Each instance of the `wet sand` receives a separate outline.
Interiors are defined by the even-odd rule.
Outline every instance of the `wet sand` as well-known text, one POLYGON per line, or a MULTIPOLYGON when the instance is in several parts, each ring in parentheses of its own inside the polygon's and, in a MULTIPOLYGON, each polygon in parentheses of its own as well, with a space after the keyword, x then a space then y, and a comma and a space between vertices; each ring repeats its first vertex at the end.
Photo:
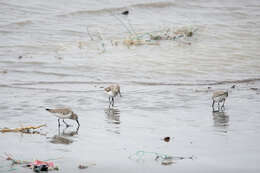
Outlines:
MULTIPOLYGON (((108 110, 108 100, 102 90, 98 89, 94 92, 79 93, 75 92, 62 92, 50 91, 46 93, 39 90, 1 88, 1 95, 8 100, 1 101, 2 113, 10 116, 2 116, 1 127, 15 127, 46 123, 49 127, 43 128, 40 132, 47 135, 10 133, 0 134, 2 153, 12 153, 17 159, 24 160, 39 159, 43 160, 54 159, 54 163, 58 165, 62 172, 82 172, 76 167, 82 163, 96 163, 88 169, 89 172, 102 172, 106 170, 118 172, 167 172, 171 171, 188 172, 195 170, 202 172, 217 172, 222 171, 235 172, 256 172, 260 169, 257 165, 259 148, 259 117, 259 92, 249 88, 259 86, 259 81, 245 84, 237 84, 235 89, 230 89, 230 94, 227 100, 224 112, 212 112, 211 105, 211 91, 207 91, 207 87, 140 85, 122 85, 122 98, 116 99, 116 107, 108 110), (65 101, 69 105, 79 114, 81 125, 77 132, 77 124, 73 121, 68 122, 74 126, 67 128, 63 125, 58 129, 56 118, 44 110, 41 105, 63 105, 65 101), (129 156, 138 151, 155 152, 173 156, 194 157, 194 159, 177 160, 175 164, 165 166, 155 159, 154 154, 146 154, 140 159, 129 159, 129 156), (170 136, 171 140, 167 143, 162 140, 165 136, 170 136), (60 140, 53 142, 58 136, 66 139, 60 140), (31 94, 30 100, 25 94, 31 94), (19 99, 19 103, 10 105, 19 99), (204 89, 199 91, 193 88, 204 89)), ((212 86, 212 90, 226 88, 231 85, 212 86)), ((1 163, 6 167, 0 170, 7 170, 9 162, 2 159, 1 163)), ((29 172, 26 168, 14 167, 21 172, 29 172)))

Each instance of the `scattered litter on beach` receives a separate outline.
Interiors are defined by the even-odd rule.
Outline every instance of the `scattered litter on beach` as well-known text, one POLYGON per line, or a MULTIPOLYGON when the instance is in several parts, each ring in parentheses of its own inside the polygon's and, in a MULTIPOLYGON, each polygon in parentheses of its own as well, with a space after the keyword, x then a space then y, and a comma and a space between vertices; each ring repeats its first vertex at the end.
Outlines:
POLYGON ((172 156, 165 154, 154 152, 141 151, 137 151, 137 152, 133 154, 128 157, 130 160, 143 161, 146 159, 151 158, 156 161, 160 161, 161 163, 161 165, 170 165, 176 163, 178 160, 189 159, 193 160, 194 158, 194 156, 188 157, 172 156))
POLYGON ((11 165, 22 164, 28 164, 31 162, 27 161, 20 160, 14 159, 14 158, 11 154, 5 153, 5 158, 4 156, 0 156, 6 160, 13 162, 11 164, 11 165))
POLYGON ((56 165, 55 167, 53 162, 48 162, 36 160, 35 161, 31 163, 26 165, 26 167, 28 167, 32 169, 33 169, 34 172, 49 171, 55 170, 58 171, 59 169, 56 165))
POLYGON ((175 161, 174 161, 172 157, 168 157, 164 158, 161 162, 162 165, 169 165, 174 164, 177 162, 175 161))
POLYGON ((40 134, 40 133, 39 131, 35 131, 35 129, 38 129, 47 125, 45 124, 37 126, 30 126, 18 128, 12 129, 6 127, 0 130, 0 132, 4 133, 9 132, 19 132, 23 133, 36 134, 40 134))
MULTIPOLYGON (((16 159, 10 154, 5 153, 5 157, 1 156, 2 157, 6 160, 11 161, 11 166, 17 165, 21 165, 23 167, 33 169, 34 172, 46 171, 59 170, 59 169, 56 165, 55 167, 53 162, 45 161, 36 160, 32 162, 33 161, 28 161, 20 160, 16 159)), ((16 169, 12 167, 13 168, 7 171, 17 170, 16 169)))
POLYGON ((193 40, 192 39, 199 29, 196 27, 191 26, 179 27, 169 27, 155 31, 136 32, 133 26, 128 22, 124 21, 115 15, 111 15, 116 18, 115 19, 119 21, 122 26, 126 29, 128 33, 126 37, 122 37, 118 36, 117 39, 106 38, 98 28, 94 28, 86 27, 86 31, 89 39, 88 41, 84 40, 80 40, 73 43, 63 43, 58 46, 56 50, 56 53, 62 52, 68 50, 75 49, 79 49, 83 51, 83 52, 87 50, 96 52, 100 54, 107 52, 107 50, 117 47, 121 45, 125 46, 128 48, 135 46, 149 45, 158 46, 163 41, 169 41, 167 42, 175 41, 182 44, 187 45, 191 45, 193 40))

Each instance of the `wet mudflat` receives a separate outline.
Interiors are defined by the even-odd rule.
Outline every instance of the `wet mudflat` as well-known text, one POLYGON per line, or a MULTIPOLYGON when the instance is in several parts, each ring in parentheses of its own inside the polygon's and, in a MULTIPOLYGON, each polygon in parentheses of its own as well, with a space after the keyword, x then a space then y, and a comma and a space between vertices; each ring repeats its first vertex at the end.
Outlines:
MULTIPOLYGON (((130 169, 140 172, 153 170, 165 172, 175 170, 186 172, 194 169, 204 171, 213 170, 217 171, 226 170, 232 171, 241 170, 252 172, 259 170, 257 165, 259 148, 258 132, 259 122, 259 92, 247 88, 249 87, 259 85, 258 81, 248 85, 243 85, 231 90, 224 112, 212 112, 211 105, 211 92, 197 91, 193 87, 181 86, 161 86, 123 85, 123 98, 117 99, 116 107, 108 110, 108 102, 103 92, 98 90, 87 94, 51 91, 44 93, 40 90, 34 90, 2 88, 1 95, 10 98, 0 105, 10 104, 11 100, 26 93, 31 95, 30 100, 26 97, 20 100, 26 99, 23 105, 15 104, 1 114, 8 114, 1 122, 1 127, 16 127, 25 125, 45 123, 49 126, 40 130, 47 135, 31 134, 7 133, 1 134, 1 147, 2 152, 12 153, 16 157, 23 160, 31 160, 39 157, 43 160, 54 159, 60 170, 68 171, 78 171, 77 165, 86 162, 96 163, 94 167, 87 168, 92 172, 101 172, 107 169, 115 171, 130 171, 130 169), (56 118, 45 111, 42 105, 53 106, 70 105, 80 116, 81 126, 77 130, 77 124, 73 121, 68 122, 74 126, 68 128, 64 126, 58 127, 56 118), (166 166, 155 160, 155 155, 147 153, 140 158, 129 159, 129 156, 138 151, 155 152, 172 156, 194 157, 194 159, 177 160, 174 164, 166 166), (172 141, 166 142, 161 139, 166 136, 170 136, 172 141), (136 92, 131 92, 135 88, 136 92)), ((2 170, 6 170, 9 163, 5 161, 2 170)), ((29 170, 16 167, 21 173, 29 170)), ((216 88, 225 88, 229 85, 221 85, 216 88)))
MULTIPOLYGON (((0 133, 0 156, 5 156, 5 152, 11 154, 17 159, 29 161, 40 160, 50 160, 60 168, 59 172, 175 172, 190 172, 195 170, 199 172, 259 172, 260 150, 260 120, 259 116, 260 90, 259 27, 259 1, 246 2, 242 1, 227 2, 220 4, 216 1, 205 4, 200 1, 186 2, 165 2, 151 3, 135 1, 120 3, 115 1, 108 3, 97 1, 93 3, 83 2, 62 6, 58 3, 26 2, 22 4, 16 1, 6 3, 0 2, 1 19, 0 64, 0 128, 14 128, 47 124, 34 134, 22 133, 0 133), (118 16, 130 29, 130 23, 136 32, 149 33, 167 28, 196 28, 196 33, 189 39, 164 40, 158 41, 158 44, 148 44, 125 46, 122 42, 129 34, 124 25, 112 15, 118 16), (60 108, 67 107, 79 115, 80 128, 75 121, 66 120, 72 126, 67 128, 63 123, 59 129, 57 118, 44 109, 49 108, 60 108), (227 90, 229 94, 223 111, 212 113, 212 93, 217 90, 227 90), (104 88, 113 83, 120 83, 122 96, 115 99, 115 107, 108 108, 108 97, 104 92, 104 88), (123 10, 130 8, 128 16, 120 16, 123 10), (84 170, 79 169, 79 165, 90 165, 84 170), (89 38, 86 28, 87 26, 94 39, 89 38), (97 31, 101 33, 103 40, 98 38, 97 31), (165 141, 164 137, 170 137, 169 141, 165 141)), ((28 172, 32 171, 17 165, 10 168, 10 162, 1 157, 0 158, 0 172, 28 172)))

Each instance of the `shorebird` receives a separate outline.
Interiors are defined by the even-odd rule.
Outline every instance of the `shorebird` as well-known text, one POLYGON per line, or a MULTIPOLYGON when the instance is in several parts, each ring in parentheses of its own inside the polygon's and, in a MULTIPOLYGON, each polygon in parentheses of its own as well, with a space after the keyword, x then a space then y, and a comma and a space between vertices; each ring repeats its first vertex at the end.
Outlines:
POLYGON ((110 105, 114 106, 114 98, 119 94, 121 98, 120 87, 118 84, 113 84, 115 85, 111 85, 107 87, 104 89, 107 94, 109 95, 109 108, 110 106, 110 105))
POLYGON ((80 125, 78 119, 78 115, 76 114, 71 110, 67 108, 57 109, 50 109, 46 108, 46 112, 47 111, 51 113, 57 117, 58 117, 58 124, 60 127, 60 119, 62 119, 64 124, 65 124, 67 128, 70 125, 66 123, 64 119, 71 119, 76 121, 79 127, 80 125))
POLYGON ((224 102, 223 103, 221 107, 222 108, 224 107, 225 101, 228 96, 228 91, 217 91, 213 93, 212 100, 213 100, 212 107, 214 111, 214 106, 216 101, 218 104, 218 110, 220 106, 220 102, 224 102))

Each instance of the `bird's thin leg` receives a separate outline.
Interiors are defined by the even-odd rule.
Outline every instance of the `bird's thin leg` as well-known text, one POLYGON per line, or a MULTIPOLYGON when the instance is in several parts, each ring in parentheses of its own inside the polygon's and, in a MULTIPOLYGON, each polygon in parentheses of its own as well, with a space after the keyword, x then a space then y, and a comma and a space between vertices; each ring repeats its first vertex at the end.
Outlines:
POLYGON ((79 125, 76 130, 76 134, 78 134, 79 129, 79 125))
POLYGON ((58 117, 58 125, 60 128, 60 119, 58 117))
POLYGON ((225 100, 225 98, 221 107, 222 108, 224 108, 225 100))
POLYGON ((112 97, 112 106, 114 106, 114 97, 112 97))
POLYGON ((109 95, 109 97, 109 109, 111 104, 110 97, 109 95))
POLYGON ((213 100, 212 107, 214 109, 215 100, 213 100))
POLYGON ((79 128, 80 124, 77 118, 76 121, 78 125, 79 128))
POLYGON ((63 123, 66 124, 66 127, 69 127, 69 124, 66 123, 64 119, 63 118, 63 123))

